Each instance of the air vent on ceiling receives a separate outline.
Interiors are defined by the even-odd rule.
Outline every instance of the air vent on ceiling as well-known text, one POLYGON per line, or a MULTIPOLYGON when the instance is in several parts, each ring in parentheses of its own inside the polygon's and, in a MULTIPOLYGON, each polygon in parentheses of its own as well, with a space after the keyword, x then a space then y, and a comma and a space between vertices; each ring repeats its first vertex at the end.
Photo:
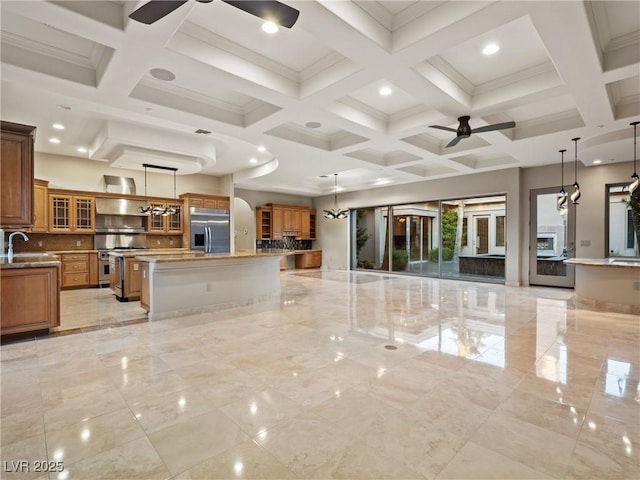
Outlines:
POLYGON ((197 134, 203 134, 207 135, 212 133, 211 132, 203 129, 199 129, 194 132, 197 134))

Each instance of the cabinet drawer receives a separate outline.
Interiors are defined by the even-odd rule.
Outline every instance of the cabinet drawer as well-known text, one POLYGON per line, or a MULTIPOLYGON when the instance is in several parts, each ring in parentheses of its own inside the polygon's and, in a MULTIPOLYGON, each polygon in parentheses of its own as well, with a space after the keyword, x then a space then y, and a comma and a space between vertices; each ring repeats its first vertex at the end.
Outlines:
POLYGON ((88 262, 88 254, 86 253, 81 253, 79 254, 62 254, 61 257, 61 261, 64 262, 83 261, 88 262))
POLYGON ((62 287, 73 286, 89 285, 89 272, 85 273, 63 273, 63 282, 62 287))
POLYGON ((84 261, 85 262, 69 262, 67 261, 62 263, 62 269, 63 273, 69 273, 88 272, 89 270, 88 266, 88 262, 84 261))

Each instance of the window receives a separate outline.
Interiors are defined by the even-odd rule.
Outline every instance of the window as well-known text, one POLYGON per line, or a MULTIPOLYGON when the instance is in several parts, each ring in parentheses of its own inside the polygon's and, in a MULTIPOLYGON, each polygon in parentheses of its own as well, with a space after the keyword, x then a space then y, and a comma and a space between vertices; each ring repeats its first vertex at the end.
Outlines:
POLYGON ((496 246, 505 246, 505 216, 496 216, 496 246))

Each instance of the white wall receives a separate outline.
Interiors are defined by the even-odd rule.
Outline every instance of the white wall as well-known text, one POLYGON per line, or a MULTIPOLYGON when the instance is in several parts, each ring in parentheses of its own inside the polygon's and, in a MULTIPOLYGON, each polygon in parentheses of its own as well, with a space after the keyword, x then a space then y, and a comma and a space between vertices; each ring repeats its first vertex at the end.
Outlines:
POLYGON ((256 224, 254 212, 246 201, 236 196, 233 200, 234 224, 235 251, 244 250, 255 251, 256 241, 256 224))
MULTIPOLYGON (((34 177, 39 179, 48 180, 50 188, 57 188, 99 192, 104 192, 104 175, 131 177, 136 182, 136 195, 144 195, 144 171, 110 167, 106 162, 36 152, 34 158, 34 177)), ((196 174, 192 175, 182 175, 176 174, 176 189, 177 195, 188 192, 215 195, 230 195, 229 186, 231 176, 214 177, 209 175, 196 174)), ((158 174, 159 170, 147 169, 147 192, 148 196, 172 198, 174 194, 172 172, 158 174)))

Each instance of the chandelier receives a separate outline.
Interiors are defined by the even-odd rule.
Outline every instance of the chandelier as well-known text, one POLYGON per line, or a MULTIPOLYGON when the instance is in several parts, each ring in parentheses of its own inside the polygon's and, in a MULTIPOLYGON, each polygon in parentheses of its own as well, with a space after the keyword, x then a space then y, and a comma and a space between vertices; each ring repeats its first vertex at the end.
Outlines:
POLYGON ((349 210, 345 210, 339 209, 338 205, 337 196, 337 177, 338 173, 334 173, 334 207, 329 210, 323 210, 324 214, 324 218, 331 219, 346 219, 349 215, 349 210))
POLYGON ((574 143, 575 147, 574 162, 574 185, 573 183, 574 192, 570 196, 571 201, 574 205, 578 205, 578 201, 581 196, 580 187, 577 178, 577 165, 578 161, 577 156, 577 141, 580 140, 580 136, 572 139, 574 143))
POLYGON ((566 207, 567 199, 568 195, 564 188, 564 181, 563 177, 564 169, 564 152, 566 152, 566 149, 558 150, 561 154, 561 188, 557 196, 557 207, 558 211, 562 212, 566 207))
POLYGON ((168 216, 177 214, 181 211, 179 207, 172 206, 170 207, 152 206, 148 204, 147 195, 147 168, 153 168, 163 170, 173 171, 173 178, 174 200, 176 197, 176 176, 177 168, 171 167, 160 166, 143 163, 144 170, 145 188, 145 207, 139 207, 139 211, 145 215, 160 216, 168 216))

